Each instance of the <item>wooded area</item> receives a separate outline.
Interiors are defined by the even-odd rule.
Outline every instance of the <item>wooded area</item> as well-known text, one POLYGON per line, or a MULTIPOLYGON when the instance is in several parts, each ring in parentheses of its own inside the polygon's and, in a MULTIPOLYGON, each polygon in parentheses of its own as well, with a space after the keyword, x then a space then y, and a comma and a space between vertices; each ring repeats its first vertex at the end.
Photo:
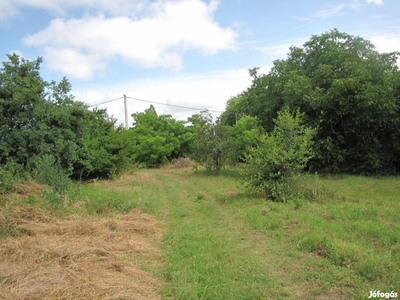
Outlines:
POLYGON ((301 47, 290 47, 287 59, 275 61, 269 74, 259 74, 258 68, 249 69, 252 84, 248 89, 230 99, 223 114, 215 120, 208 111, 203 111, 183 121, 176 120, 170 115, 158 115, 152 106, 144 112, 132 113, 133 123, 128 130, 116 126, 116 120, 100 109, 90 110, 87 104, 75 100, 70 93, 71 86, 66 77, 59 82, 45 82, 40 75, 41 58, 31 62, 15 54, 9 55, 0 72, 0 161, 3 191, 8 188, 7 179, 26 173, 49 182, 51 170, 62 177, 78 180, 113 177, 129 169, 139 167, 154 168, 180 157, 188 157, 210 170, 219 171, 226 164, 245 164, 245 179, 250 187, 278 199, 276 187, 270 185, 280 181, 285 182, 301 171, 336 171, 364 174, 397 174, 400 169, 400 75, 397 62, 400 53, 379 53, 369 41, 335 30, 314 36, 301 47))

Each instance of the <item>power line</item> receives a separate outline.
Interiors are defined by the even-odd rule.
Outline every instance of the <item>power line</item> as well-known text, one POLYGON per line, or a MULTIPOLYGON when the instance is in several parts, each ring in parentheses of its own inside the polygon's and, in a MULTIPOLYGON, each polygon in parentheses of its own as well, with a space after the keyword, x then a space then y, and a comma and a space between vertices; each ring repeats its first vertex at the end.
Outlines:
MULTIPOLYGON (((198 110, 200 111, 205 109, 203 108, 199 108, 184 106, 171 104, 158 102, 154 101, 147 100, 136 98, 130 97, 126 97, 127 98, 133 100, 144 102, 161 105, 169 106, 179 108, 194 110, 198 110)), ((115 99, 110 100, 100 103, 93 105, 88 106, 91 107, 92 107, 104 104, 118 100, 123 99, 124 97, 120 97, 115 99)), ((212 110, 208 110, 209 112, 222 113, 223 111, 212 110)))
MULTIPOLYGON (((147 100, 135 98, 129 97, 126 98, 131 99, 133 100, 145 102, 149 103, 162 105, 174 107, 188 109, 194 110, 198 110, 200 111, 205 109, 203 108, 198 108, 183 106, 179 105, 175 105, 171 104, 158 102, 147 100)), ((209 110, 208 111, 212 112, 221 113, 224 111, 209 110)))
POLYGON ((92 107, 104 104, 118 100, 123 99, 123 97, 121 97, 114 99, 110 100, 100 103, 94 105, 90 105, 87 107, 92 107))

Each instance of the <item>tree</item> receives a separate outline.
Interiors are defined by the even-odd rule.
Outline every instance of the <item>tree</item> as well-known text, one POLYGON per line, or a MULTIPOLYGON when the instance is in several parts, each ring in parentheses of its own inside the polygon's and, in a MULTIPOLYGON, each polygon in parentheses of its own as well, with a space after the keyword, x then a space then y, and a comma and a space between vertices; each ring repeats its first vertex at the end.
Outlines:
POLYGON ((197 163, 205 166, 207 170, 214 170, 218 172, 223 167, 228 156, 229 148, 228 132, 229 128, 226 126, 221 125, 220 120, 214 120, 211 114, 208 110, 202 110, 199 114, 195 114, 187 120, 192 123, 193 140, 192 151, 189 157, 197 163))
POLYGON ((84 144, 81 151, 87 154, 88 160, 83 161, 83 165, 77 166, 76 170, 79 170, 82 178, 112 177, 123 172, 133 166, 134 162, 133 158, 134 150, 134 145, 132 137, 129 130, 126 130, 121 127, 115 128, 115 119, 109 117, 105 109, 95 109, 86 117, 86 124, 84 144))
POLYGON ((248 152, 249 148, 257 146, 258 138, 265 132, 259 124, 259 120, 255 117, 246 116, 241 118, 232 126, 228 128, 227 132, 228 134, 225 138, 229 148, 229 158, 230 162, 234 164, 238 162, 243 162, 244 158, 248 152))
MULTIPOLYGON (((400 170, 400 150, 398 142, 398 130, 400 123, 400 105, 397 82, 399 71, 396 63, 399 53, 378 53, 369 41, 340 32, 336 29, 321 35, 315 35, 301 47, 291 47, 287 59, 275 61, 272 70, 266 75, 260 75, 257 68, 251 69, 250 73, 253 78, 251 87, 242 93, 239 103, 234 103, 234 108, 240 106, 246 114, 257 117, 266 131, 271 132, 275 126, 272 121, 283 107, 287 107, 293 112, 299 108, 305 115, 305 122, 310 126, 317 129, 314 146, 315 157, 309 162, 309 166, 317 170, 325 168, 363 173, 392 173, 400 170)), ((232 108, 228 106, 228 111, 232 108)))
POLYGON ((43 100, 47 85, 41 78, 39 74, 41 59, 39 58, 32 62, 21 59, 16 54, 8 55, 9 62, 3 62, 3 67, 0 71, 0 164, 4 164, 12 160, 20 164, 26 165, 28 160, 31 156, 31 151, 40 146, 34 140, 40 140, 40 125, 37 116, 38 112, 43 112, 45 108, 45 100, 43 100))
POLYGON ((172 115, 162 115, 158 116, 152 104, 144 113, 136 113, 131 115, 134 119, 132 133, 132 137, 135 143, 134 158, 135 161, 148 167, 157 167, 164 163, 168 163, 171 159, 186 155, 191 137, 191 135, 185 127, 183 121, 177 121, 170 116, 172 115))
POLYGON ((68 173, 72 174, 76 163, 84 158, 80 150, 82 146, 85 123, 85 116, 89 113, 86 106, 82 103, 73 101, 73 96, 69 94, 71 87, 69 83, 65 78, 59 83, 54 82, 48 83, 41 78, 39 73, 41 61, 40 57, 32 62, 19 58, 16 54, 8 55, 10 62, 3 62, 3 68, 0 73, 0 117, 1 148, 0 159, 1 165, 13 161, 20 165, 27 166, 31 160, 44 155, 51 155, 68 173))
POLYGON ((244 94, 238 94, 238 95, 230 98, 227 102, 225 111, 221 114, 221 124, 224 125, 232 126, 236 124, 240 119, 244 117, 248 114, 248 110, 244 107, 243 106, 245 103, 244 94))
POLYGON ((90 111, 87 105, 81 102, 74 101, 74 97, 70 94, 71 86, 67 79, 63 78, 59 83, 44 81, 40 76, 40 65, 42 61, 40 58, 31 62, 14 54, 8 56, 9 61, 3 63, 3 67, 0 71, 0 165, 15 164, 24 168, 28 171, 39 166, 43 160, 46 164, 46 168, 53 164, 55 169, 62 169, 65 174, 74 178, 89 178, 93 176, 107 176, 123 169, 121 163, 127 161, 122 159, 120 154, 125 147, 114 129, 115 120, 109 118, 105 110, 98 110, 90 111), (119 147, 114 145, 119 143, 119 147))

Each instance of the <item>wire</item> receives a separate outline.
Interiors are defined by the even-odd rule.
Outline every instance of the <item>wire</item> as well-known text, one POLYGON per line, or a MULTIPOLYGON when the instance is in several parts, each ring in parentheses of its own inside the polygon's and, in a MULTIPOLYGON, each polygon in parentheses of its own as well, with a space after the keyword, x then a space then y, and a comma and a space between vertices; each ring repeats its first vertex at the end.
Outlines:
MULTIPOLYGON (((200 111, 205 109, 203 108, 197 108, 171 104, 158 102, 154 101, 146 100, 137 98, 127 97, 126 98, 128 99, 145 102, 155 104, 168 106, 186 109, 194 110, 198 110, 200 111)), ((121 97, 114 99, 110 100, 100 103, 93 105, 88 106, 88 107, 92 107, 104 104, 118 100, 122 99, 125 97, 121 97)), ((222 113, 223 111, 212 110, 208 110, 209 112, 222 113)))
MULTIPOLYGON (((135 98, 129 97, 127 97, 128 99, 145 102, 162 105, 174 107, 188 109, 195 110, 199 110, 200 111, 205 109, 203 108, 197 108, 184 106, 176 105, 165 103, 158 102, 147 100, 135 98)), ((210 112, 222 113, 224 111, 211 110, 207 110, 210 112)))
POLYGON ((104 104, 118 100, 123 99, 123 97, 121 97, 114 99, 110 100, 100 103, 94 105, 90 105, 87 107, 92 107, 104 104))

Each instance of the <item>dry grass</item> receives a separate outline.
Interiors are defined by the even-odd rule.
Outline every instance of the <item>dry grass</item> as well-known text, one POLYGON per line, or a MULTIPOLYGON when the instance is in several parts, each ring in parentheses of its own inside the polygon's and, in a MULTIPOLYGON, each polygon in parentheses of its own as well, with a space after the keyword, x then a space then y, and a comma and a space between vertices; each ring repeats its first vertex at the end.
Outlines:
POLYGON ((125 192, 128 191, 132 191, 141 189, 143 185, 153 185, 160 186, 164 183, 162 180, 155 178, 151 172, 139 172, 137 173, 126 173, 119 177, 117 181, 107 180, 103 180, 95 183, 95 186, 100 186, 105 189, 125 192), (129 185, 126 183, 129 182, 129 185))
POLYGON ((173 159, 169 165, 168 166, 168 167, 173 168, 184 168, 193 167, 197 164, 196 163, 188 158, 181 157, 179 158, 173 159))
POLYGON ((0 248, 0 299, 160 299, 157 292, 161 285, 157 279, 141 268, 143 264, 154 266, 162 263, 160 248, 161 231, 156 220, 138 210, 133 210, 127 214, 111 217, 91 217, 76 215, 62 220, 34 213, 33 208, 23 207, 20 214, 29 213, 36 217, 20 219, 19 226, 29 235, 21 237, 3 239, 0 248))
POLYGON ((26 181, 24 182, 19 182, 14 185, 11 192, 7 194, 3 194, 0 199, 4 201, 9 201, 13 199, 20 198, 28 198, 29 196, 33 196, 40 197, 42 190, 47 190, 51 189, 48 186, 42 185, 33 181, 26 181))

